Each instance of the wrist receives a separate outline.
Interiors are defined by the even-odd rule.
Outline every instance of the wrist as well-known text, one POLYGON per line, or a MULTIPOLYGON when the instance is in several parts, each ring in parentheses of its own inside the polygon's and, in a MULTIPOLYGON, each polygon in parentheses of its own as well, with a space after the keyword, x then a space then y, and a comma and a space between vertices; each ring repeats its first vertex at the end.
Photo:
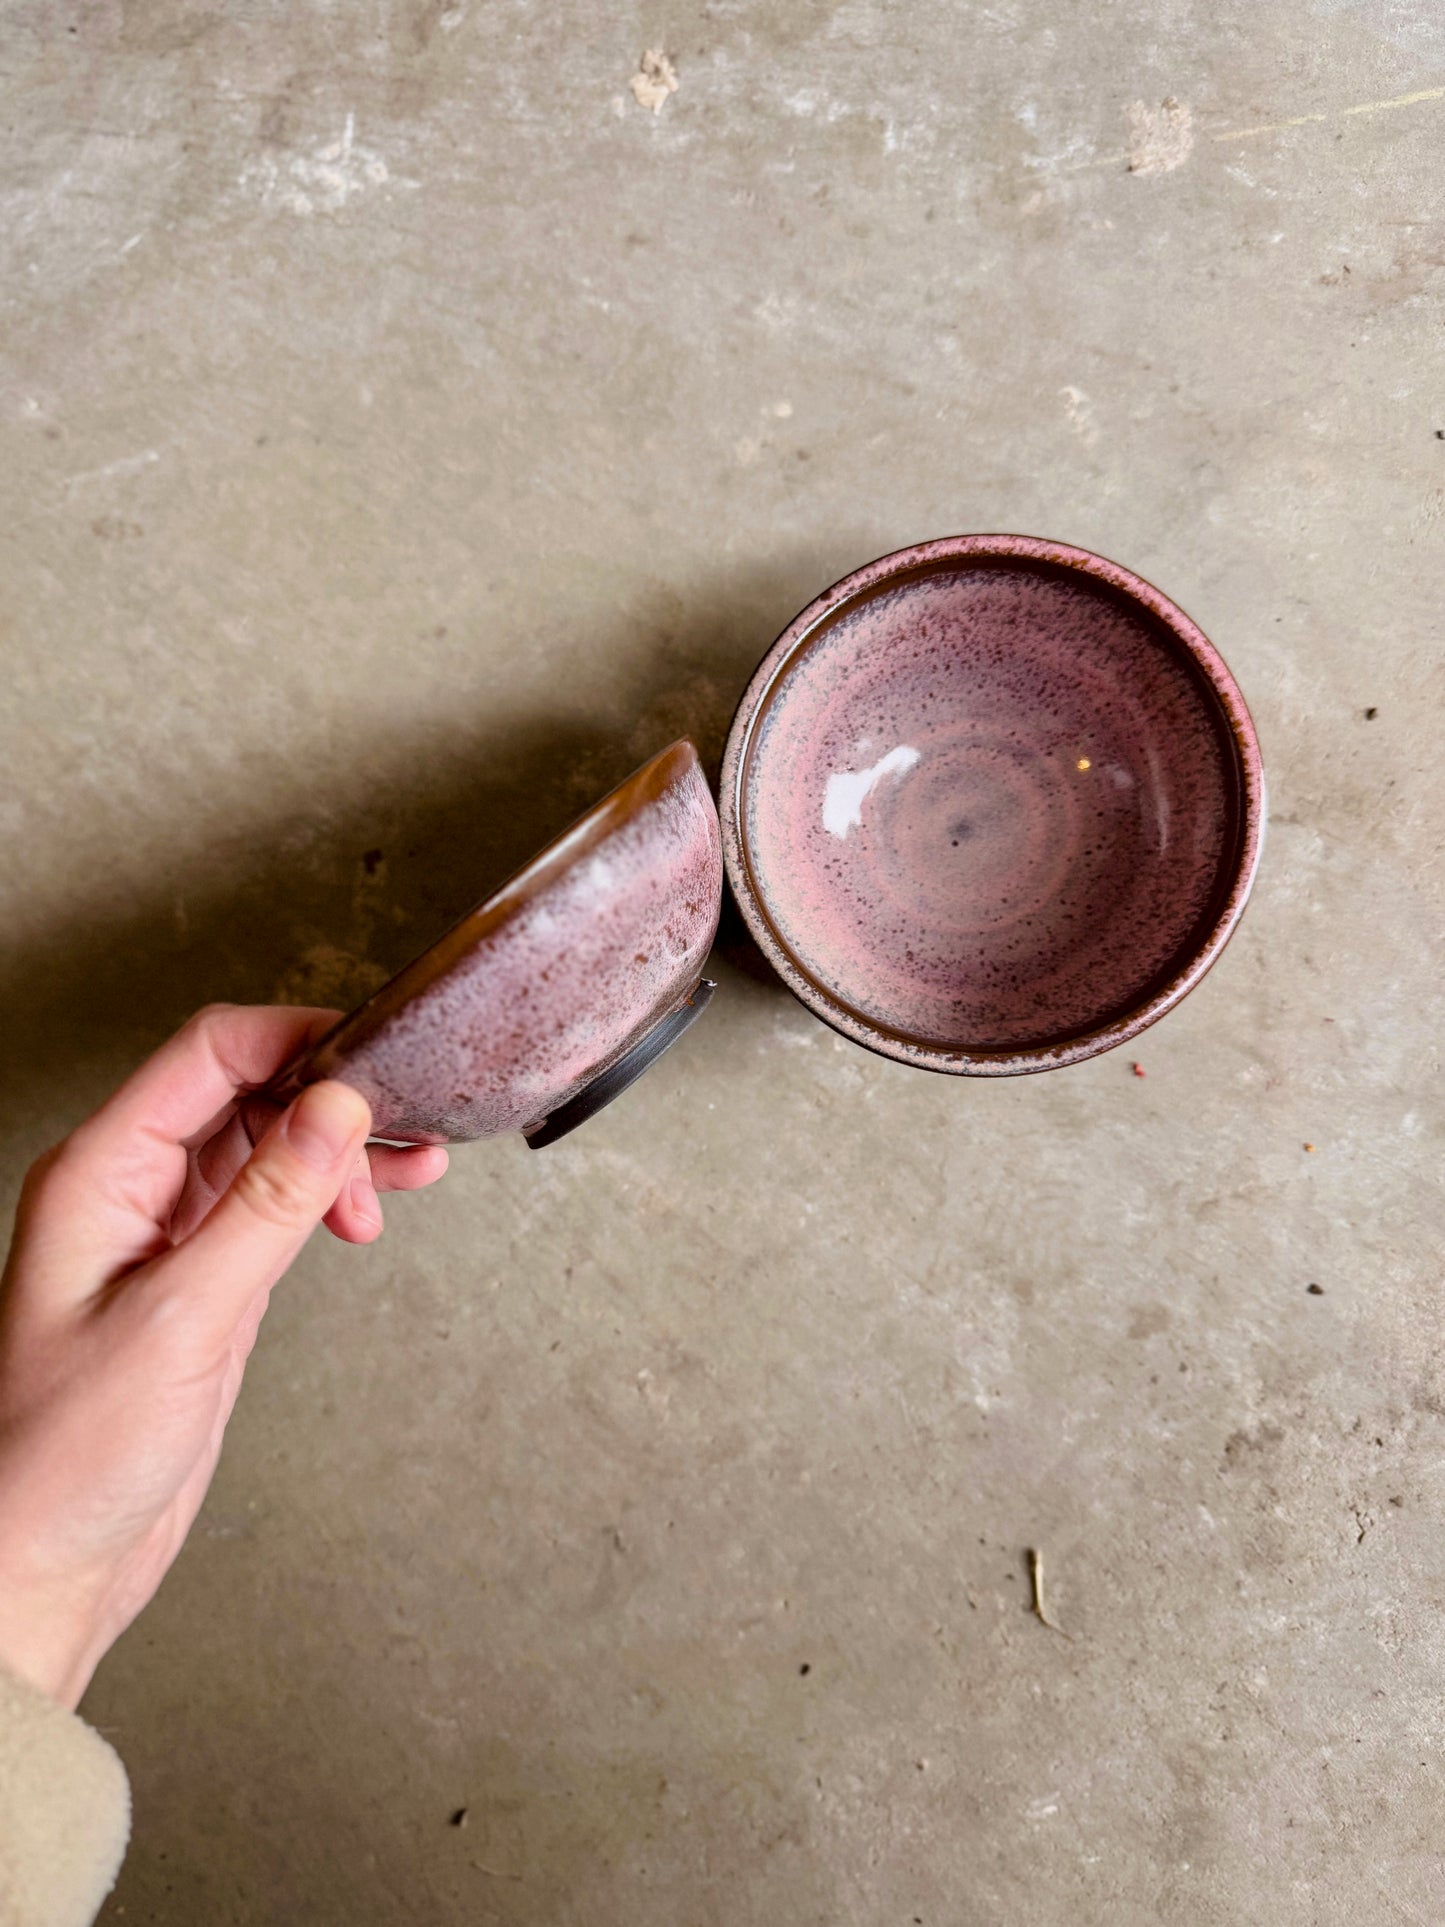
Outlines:
POLYGON ((0 1560, 0 1667, 73 1711, 86 1690, 106 1645, 91 1617, 68 1602, 60 1602, 14 1578, 0 1560))

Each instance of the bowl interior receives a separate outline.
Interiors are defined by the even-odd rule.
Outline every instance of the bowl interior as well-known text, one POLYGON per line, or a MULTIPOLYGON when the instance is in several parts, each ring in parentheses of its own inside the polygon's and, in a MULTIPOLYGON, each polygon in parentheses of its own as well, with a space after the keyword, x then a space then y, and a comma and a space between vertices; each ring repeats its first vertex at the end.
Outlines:
POLYGON ((744 907, 761 920, 801 994, 829 1017, 912 1051, 1006 1056, 1051 1051, 1137 1013, 1189 967, 1218 927, 1239 881, 1248 805, 1236 734, 1201 650, 1226 674, 1192 624, 1155 592, 1152 606, 1103 574, 1031 552, 926 555, 895 571, 876 564, 793 625, 745 701, 732 804, 744 907))

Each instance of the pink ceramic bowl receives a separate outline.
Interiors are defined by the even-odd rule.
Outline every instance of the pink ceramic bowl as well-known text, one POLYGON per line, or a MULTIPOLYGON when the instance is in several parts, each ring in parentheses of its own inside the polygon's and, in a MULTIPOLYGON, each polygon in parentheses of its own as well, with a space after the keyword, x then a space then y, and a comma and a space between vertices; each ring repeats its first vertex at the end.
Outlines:
POLYGON ((840 581, 794 619, 764 659, 736 711, 723 764, 720 813, 728 874, 750 931, 796 996, 837 1030, 883 1055, 943 1072, 1006 1076, 1074 1063, 1131 1039, 1185 996, 1220 954, 1244 908, 1260 851, 1264 782, 1255 731, 1238 688, 1209 640, 1175 604, 1129 570, 1077 548, 1028 537, 985 535, 940 539, 884 557, 840 581))
POLYGON ((700 977, 716 931, 721 899, 722 865, 716 810, 694 746, 684 739, 658 755, 591 810, 491 897, 338 1024, 279 1080, 272 1094, 284 1102, 306 1083, 334 1076, 368 1097, 375 1136, 397 1142, 442 1143, 522 1130, 534 1146, 555 1140, 625 1088, 699 1015, 712 990, 700 977))

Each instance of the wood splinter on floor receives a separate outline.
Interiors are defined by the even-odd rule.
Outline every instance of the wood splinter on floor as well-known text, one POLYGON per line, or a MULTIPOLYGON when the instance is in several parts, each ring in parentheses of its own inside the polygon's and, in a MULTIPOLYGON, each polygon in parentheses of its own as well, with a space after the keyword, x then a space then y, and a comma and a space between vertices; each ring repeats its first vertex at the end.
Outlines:
POLYGON ((1031 1604, 1035 1617, 1045 1626, 1066 1638, 1073 1637, 1048 1616, 1044 1602, 1043 1579, 1043 1556, 1041 1550, 1029 1547, 1027 1557, 1032 1594, 1031 1604))

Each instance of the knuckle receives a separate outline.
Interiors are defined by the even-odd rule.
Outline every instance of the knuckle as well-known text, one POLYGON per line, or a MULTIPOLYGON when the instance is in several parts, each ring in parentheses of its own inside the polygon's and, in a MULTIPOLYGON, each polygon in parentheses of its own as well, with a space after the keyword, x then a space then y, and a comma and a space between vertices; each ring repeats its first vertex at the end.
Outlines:
POLYGON ((255 1154, 239 1171, 232 1185, 232 1194, 256 1216, 273 1225, 292 1227, 317 1215, 319 1209, 314 1189, 314 1177, 287 1157, 262 1151, 255 1154))
POLYGON ((25 1174, 22 1189, 26 1194, 32 1194, 42 1189, 60 1164, 67 1147, 66 1141, 50 1147, 36 1158, 25 1174))
POLYGON ((227 1016, 238 1007, 234 1004, 223 1001, 212 1001, 202 1006, 188 1019, 183 1027, 188 1032, 202 1032, 214 1027, 217 1021, 227 1016))
POLYGON ((68 1138, 44 1152, 27 1171, 21 1187, 21 1210, 26 1213, 67 1207, 74 1195, 81 1180, 80 1168, 84 1147, 77 1147, 73 1139, 68 1138))

